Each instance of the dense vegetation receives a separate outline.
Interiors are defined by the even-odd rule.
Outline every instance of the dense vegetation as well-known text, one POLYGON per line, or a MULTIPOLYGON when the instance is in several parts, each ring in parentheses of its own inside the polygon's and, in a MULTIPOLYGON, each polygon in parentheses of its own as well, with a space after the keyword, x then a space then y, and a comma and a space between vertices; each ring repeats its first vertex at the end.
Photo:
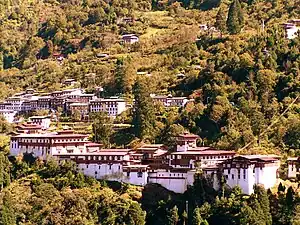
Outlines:
POLYGON ((143 188, 114 182, 96 181, 77 172, 75 163, 65 162, 59 165, 53 158, 45 162, 33 158, 30 154, 8 160, 6 153, 2 151, 0 155, 0 180, 1 184, 0 205, 0 224, 6 225, 23 224, 64 224, 141 225, 147 224, 152 225, 174 225, 189 224, 193 225, 244 224, 257 224, 264 225, 269 224, 298 225, 300 214, 300 198, 296 191, 298 187, 280 185, 275 189, 266 191, 263 187, 257 186, 254 193, 250 196, 243 196, 239 188, 230 190, 225 187, 223 182, 220 182, 222 188, 218 192, 212 189, 210 180, 203 177, 201 171, 197 172, 194 186, 189 188, 184 194, 175 194, 170 192, 158 185, 150 184, 143 188))
POLYGON ((227 149, 239 149, 246 146, 242 151, 261 153, 277 153, 298 154, 299 144, 299 100, 295 98, 299 95, 299 38, 287 40, 279 24, 299 15, 300 10, 297 1, 282 1, 278 0, 266 1, 189 1, 175 2, 142 0, 138 1, 98 1, 94 0, 46 1, 6 1, 0 4, 1 18, 0 31, 1 35, 0 48, 0 81, 2 98, 31 86, 45 92, 62 88, 62 81, 67 78, 75 78, 80 82, 80 86, 92 92, 96 86, 104 87, 104 95, 122 95, 130 101, 135 97, 139 99, 136 110, 124 114, 115 121, 136 125, 134 129, 123 130, 117 133, 111 132, 98 140, 118 146, 122 146, 141 140, 161 142, 172 145, 171 136, 185 129, 201 136, 201 143, 227 149), (195 101, 182 110, 166 109, 160 106, 153 107, 151 99, 147 95, 151 93, 180 95, 193 97, 195 101), (135 33, 140 36, 140 42, 133 45, 125 45, 120 42, 120 34, 135 33), (199 24, 208 24, 208 28, 215 26, 217 30, 200 31, 199 24), (110 54, 108 61, 96 56, 105 52, 110 54), (58 54, 66 57, 61 64, 55 59, 58 54), (152 76, 136 75, 140 71, 148 71, 152 76), (176 78, 178 73, 184 73, 185 77, 181 79, 176 78))

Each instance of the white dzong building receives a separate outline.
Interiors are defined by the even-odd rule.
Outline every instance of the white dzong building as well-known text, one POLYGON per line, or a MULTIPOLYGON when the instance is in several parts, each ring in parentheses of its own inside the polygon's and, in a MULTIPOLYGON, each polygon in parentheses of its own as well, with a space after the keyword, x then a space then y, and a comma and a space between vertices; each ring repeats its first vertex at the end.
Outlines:
POLYGON ((252 194, 254 191, 254 185, 263 185, 266 190, 275 186, 277 180, 278 170, 280 166, 280 161, 278 156, 274 155, 240 155, 222 162, 220 165, 222 172, 225 177, 227 185, 231 188, 235 186, 239 186, 245 194, 252 194))
POLYGON ((245 194, 252 194, 254 184, 261 184, 270 189, 276 182, 276 176, 279 165, 279 161, 277 156, 236 156, 234 151, 219 150, 209 147, 198 147, 196 142, 199 137, 196 135, 185 133, 177 137, 177 145, 175 150, 169 151, 166 146, 159 144, 146 144, 136 149, 104 149, 101 144, 93 143, 89 141, 87 135, 76 134, 69 130, 49 133, 43 132, 41 125, 28 123, 18 126, 19 134, 12 136, 10 145, 11 155, 15 156, 26 153, 32 153, 34 157, 39 157, 45 160, 49 157, 54 157, 60 160, 72 160, 77 164, 77 168, 86 175, 99 179, 113 180, 143 186, 149 183, 156 183, 161 185, 167 189, 179 193, 183 193, 187 190, 189 186, 193 185, 196 173, 201 170, 205 176, 212 180, 214 188, 218 188, 219 173, 223 174, 229 187, 240 186, 245 194))

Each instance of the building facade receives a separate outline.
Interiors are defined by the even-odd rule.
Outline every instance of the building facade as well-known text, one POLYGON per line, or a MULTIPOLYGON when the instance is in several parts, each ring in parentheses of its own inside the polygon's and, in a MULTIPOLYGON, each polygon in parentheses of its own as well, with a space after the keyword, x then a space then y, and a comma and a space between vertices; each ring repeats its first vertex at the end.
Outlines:
POLYGON ((300 177, 300 157, 290 157, 290 159, 289 157, 287 161, 288 163, 288 178, 291 179, 299 179, 300 177))
POLYGON ((91 99, 89 107, 89 111, 93 113, 94 112, 107 112, 109 116, 115 117, 123 112, 127 109, 127 105, 125 100, 124 99, 116 98, 109 98, 107 99, 102 98, 98 99, 92 100, 91 99))
POLYGON ((227 185, 232 188, 235 186, 240 186, 244 194, 252 194, 254 191, 254 185, 263 185, 267 189, 272 187, 276 184, 278 171, 280 165, 279 156, 270 155, 241 155, 227 160, 221 163, 222 172, 225 177, 227 185))
POLYGON ((59 161, 64 160, 73 160, 77 165, 78 169, 88 176, 91 176, 97 179, 104 179, 130 183, 137 185, 145 185, 149 183, 156 183, 161 185, 167 189, 179 193, 184 193, 194 182, 197 171, 202 170, 204 175, 211 179, 214 188, 218 189, 218 174, 223 174, 229 187, 240 186, 245 194, 249 194, 253 193, 253 187, 257 184, 262 184, 266 188, 270 188, 274 186, 277 178, 276 176, 279 165, 279 158, 276 156, 236 156, 234 151, 217 150, 210 147, 198 147, 196 143, 199 136, 185 133, 177 137, 177 146, 175 151, 168 151, 166 146, 158 144, 146 144, 136 149, 103 149, 101 144, 93 143, 87 140, 87 135, 75 134, 71 131, 65 130, 63 131, 50 133, 32 132, 25 132, 11 137, 11 155, 30 153, 45 160, 50 156, 57 158, 59 161))
POLYGON ((51 117, 49 116, 31 116, 33 117, 29 117, 29 121, 33 124, 39 125, 43 128, 41 129, 45 129, 45 130, 49 128, 51 123, 51 117))

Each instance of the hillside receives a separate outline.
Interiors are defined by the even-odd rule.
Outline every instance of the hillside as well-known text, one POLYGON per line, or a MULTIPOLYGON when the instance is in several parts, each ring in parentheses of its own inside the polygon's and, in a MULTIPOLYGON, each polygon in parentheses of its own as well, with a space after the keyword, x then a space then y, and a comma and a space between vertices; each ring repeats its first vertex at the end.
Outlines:
MULTIPOLYGON (((30 87, 44 92, 62 89, 62 81, 68 78, 74 78, 80 82, 80 86, 91 91, 97 86, 103 86, 105 96, 122 95, 132 99, 132 89, 137 77, 146 80, 148 93, 195 97, 195 102, 179 113, 161 111, 156 113, 156 132, 150 135, 157 141, 165 141, 161 134, 178 124, 191 131, 200 135, 204 143, 227 149, 238 149, 246 145, 251 147, 255 153, 287 152, 291 149, 298 149, 299 125, 299 101, 292 103, 299 93, 299 39, 287 40, 280 24, 299 15, 299 4, 295 1, 257 1, 241 2, 245 24, 240 34, 230 35, 226 32, 201 31, 200 24, 216 25, 216 13, 223 11, 223 24, 225 23, 230 2, 215 3, 211 1, 174 3, 142 1, 53 1, 26 1, 1 2, 0 47, 2 69, 0 73, 1 89, 0 97, 5 97, 30 87), (125 45, 120 42, 121 34, 134 33, 140 37, 140 41, 132 45, 125 45), (136 72, 149 72, 152 76, 144 78, 136 72), (97 57, 100 53, 110 54, 108 59, 97 57), (184 73, 184 79, 177 79, 177 73, 184 73), (56 59, 58 55, 64 57, 62 63, 56 59), (290 107, 283 117, 279 117, 286 108, 290 107), (264 20, 264 32, 261 28, 264 20), (269 127, 273 121, 279 121, 269 127)), ((133 122, 127 117, 128 123, 133 122)))
POLYGON ((197 146, 207 146, 249 154, 277 154, 281 156, 280 181, 272 190, 266 190, 260 186, 256 186, 253 194, 245 196, 237 186, 231 190, 226 186, 223 177, 219 178, 220 191, 211 188, 211 182, 200 170, 196 169, 197 178, 184 194, 175 194, 156 184, 149 184, 144 187, 115 182, 97 181, 78 172, 75 164, 68 162, 58 163, 50 158, 44 162, 27 154, 22 157, 9 157, 8 135, 13 127, 0 117, 0 225, 61 224, 139 225, 299 225, 300 211, 299 183, 287 181, 287 156, 300 156, 300 41, 299 34, 293 39, 288 39, 282 25, 292 19, 300 19, 300 0, 183 0, 179 1, 135 0, 1 0, 0 7, 0 100, 31 87, 44 94, 66 88, 63 83, 68 77, 78 81, 77 86, 85 89, 86 93, 94 93, 97 87, 103 87, 103 97, 120 96, 134 106, 118 116, 114 121, 105 114, 90 115, 90 121, 74 121, 57 110, 58 122, 52 124, 52 131, 68 125, 78 133, 91 133, 90 138, 110 148, 130 147, 135 148, 143 143, 163 143, 171 150, 175 144, 175 136, 186 131, 201 136, 197 146), (192 100, 182 108, 164 106, 153 102, 149 95, 153 94, 161 95, 185 96, 192 100), (126 34, 135 34, 140 40, 133 44, 125 43, 121 36, 126 34))
MULTIPOLYGON (((231 36, 226 32, 200 30, 200 25, 218 26, 225 23, 230 2, 215 3, 211 1, 174 3, 142 1, 63 1, 13 1, 1 4, 0 44, 1 66, 0 76, 1 88, 0 97, 4 98, 12 94, 27 88, 34 88, 44 92, 62 89, 62 81, 68 78, 74 78, 80 82, 80 86, 92 92, 96 86, 104 86, 104 96, 122 95, 129 99, 133 98, 133 86, 138 77, 147 82, 147 93, 170 94, 195 98, 195 103, 187 105, 186 109, 177 113, 161 110, 156 112, 155 130, 150 139, 162 142, 168 139, 161 135, 179 124, 192 132, 200 135, 204 143, 227 149, 238 149, 246 145, 250 147, 252 152, 261 153, 288 152, 299 148, 299 101, 292 102, 299 94, 299 38, 287 40, 280 24, 291 18, 297 18, 300 10, 296 1, 259 1, 241 2, 244 18, 244 26, 240 33, 231 36), (121 35, 131 33, 139 35, 140 41, 132 45, 120 43, 121 35), (221 23, 216 23, 216 13, 223 13, 221 23), (137 72, 149 72, 151 76, 138 75, 137 72), (186 76, 182 79, 176 78, 180 72, 186 76), (102 53, 108 54, 109 58, 98 57, 102 53), (280 118, 281 113, 289 107, 288 111, 280 118), (57 56, 63 57, 64 61, 58 61, 57 56)), ((133 123, 129 117, 126 122, 133 123)))

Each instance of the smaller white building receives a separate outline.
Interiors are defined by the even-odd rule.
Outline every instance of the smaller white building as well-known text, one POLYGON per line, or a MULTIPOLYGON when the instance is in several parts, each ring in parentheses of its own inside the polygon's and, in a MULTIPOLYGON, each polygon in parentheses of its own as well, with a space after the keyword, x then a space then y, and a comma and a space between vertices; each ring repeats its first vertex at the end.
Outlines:
POLYGON ((16 111, 8 110, 0 110, 0 115, 2 115, 5 119, 7 122, 12 123, 13 123, 15 116, 17 112, 16 111))
POLYGON ((114 117, 120 114, 126 110, 127 109, 127 105, 125 100, 123 99, 111 97, 111 98, 106 99, 102 98, 91 100, 89 104, 89 111, 92 112, 107 112, 109 116, 114 117))
POLYGON ((71 79, 67 79, 64 81, 64 85, 67 86, 72 86, 77 84, 77 81, 74 79, 73 79, 69 78, 71 79))
POLYGON ((226 180, 227 185, 232 188, 239 185, 244 193, 249 195, 254 192, 254 185, 263 185, 265 189, 271 188, 276 184, 277 178, 277 172, 280 166, 279 157, 274 155, 242 155, 226 160, 220 164, 220 167, 226 180))
POLYGON ((286 35, 287 38, 289 39, 293 39, 297 37, 298 35, 298 31, 300 31, 300 20, 296 19, 292 20, 289 20, 288 23, 286 23, 282 24, 284 29, 285 29, 286 35))
POLYGON ((171 95, 158 95, 152 94, 150 95, 154 101, 155 102, 160 102, 166 107, 184 107, 187 102, 189 101, 187 97, 174 97, 171 95))
POLYGON ((45 130, 49 128, 51 123, 51 116, 31 116, 33 117, 29 117, 29 121, 33 124, 39 125, 43 128, 41 129, 45 129, 45 130))
POLYGON ((289 157, 287 161, 288 163, 288 178, 291 179, 299 178, 300 172, 300 157, 290 157, 290 159, 289 157))
POLYGON ((24 101, 25 100, 21 97, 10 97, 6 99, 6 102, 11 104, 11 110, 16 111, 18 112, 22 110, 22 105, 24 101))
POLYGON ((137 35, 133 34, 125 34, 127 35, 123 35, 122 38, 122 42, 126 44, 133 44, 139 42, 139 37, 137 35))

